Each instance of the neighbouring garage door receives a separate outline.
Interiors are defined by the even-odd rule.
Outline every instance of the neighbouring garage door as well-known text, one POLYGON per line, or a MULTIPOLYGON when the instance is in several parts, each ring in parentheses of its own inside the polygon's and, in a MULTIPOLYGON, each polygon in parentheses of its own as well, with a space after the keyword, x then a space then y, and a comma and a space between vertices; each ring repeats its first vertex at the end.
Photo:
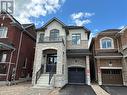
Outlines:
POLYGON ((74 84, 78 83, 76 84, 80 83, 84 84, 85 82, 85 69, 84 68, 80 68, 76 67, 78 68, 74 67, 76 68, 68 68, 68 80, 69 84, 74 84))
POLYGON ((122 70, 120 69, 104 69, 100 70, 102 71, 102 84, 122 84, 122 70))

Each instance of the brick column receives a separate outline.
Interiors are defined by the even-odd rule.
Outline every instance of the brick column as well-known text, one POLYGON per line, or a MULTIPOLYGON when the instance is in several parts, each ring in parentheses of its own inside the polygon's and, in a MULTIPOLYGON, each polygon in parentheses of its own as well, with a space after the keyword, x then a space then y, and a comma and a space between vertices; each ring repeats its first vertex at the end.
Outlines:
POLYGON ((86 82, 89 86, 90 84, 90 65, 89 60, 89 56, 86 56, 86 82))
POLYGON ((123 85, 127 85, 127 76, 126 78, 127 74, 127 66, 126 57, 124 57, 123 60, 123 65, 122 63, 123 67, 122 71, 123 81, 123 85))

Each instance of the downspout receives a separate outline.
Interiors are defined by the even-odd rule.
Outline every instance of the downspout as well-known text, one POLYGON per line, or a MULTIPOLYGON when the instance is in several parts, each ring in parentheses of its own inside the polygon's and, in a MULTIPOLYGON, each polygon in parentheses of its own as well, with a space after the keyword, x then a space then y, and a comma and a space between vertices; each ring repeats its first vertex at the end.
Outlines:
POLYGON ((21 47, 22 40, 23 36, 23 31, 21 31, 20 40, 18 48, 18 52, 16 61, 15 74, 16 76, 18 64, 20 51, 21 47))
POLYGON ((14 48, 12 52, 11 51, 11 56, 10 57, 8 70, 6 79, 7 83, 9 80, 9 76, 11 63, 13 54, 15 50, 14 48))

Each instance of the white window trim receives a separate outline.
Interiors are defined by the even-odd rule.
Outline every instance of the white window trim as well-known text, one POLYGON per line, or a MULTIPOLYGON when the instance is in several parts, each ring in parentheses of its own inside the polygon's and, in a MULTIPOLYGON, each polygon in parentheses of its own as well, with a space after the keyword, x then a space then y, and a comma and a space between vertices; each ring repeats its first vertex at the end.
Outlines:
POLYGON ((100 69, 122 69, 122 67, 100 67, 100 69))
POLYGON ((112 38, 108 37, 104 37, 100 39, 100 49, 114 49, 114 42, 112 38), (105 39, 110 39, 111 41, 111 48, 103 48, 102 45, 102 40, 104 40, 105 39))
POLYGON ((8 28, 6 27, 0 27, 0 28, 4 28, 5 32, 5 33, 4 37, 0 37, 1 38, 7 38, 7 34, 8 28))

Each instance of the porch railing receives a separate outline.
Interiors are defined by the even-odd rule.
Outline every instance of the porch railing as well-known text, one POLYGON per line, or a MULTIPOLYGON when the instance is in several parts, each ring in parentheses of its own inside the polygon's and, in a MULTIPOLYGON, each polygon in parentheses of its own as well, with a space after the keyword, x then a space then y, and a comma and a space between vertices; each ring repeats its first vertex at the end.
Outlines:
POLYGON ((42 67, 37 71, 36 75, 36 79, 35 82, 37 85, 37 82, 44 70, 44 64, 40 66, 42 67))
POLYGON ((64 43, 63 37, 61 36, 57 37, 47 37, 39 38, 39 43, 45 43, 50 42, 48 43, 57 42, 63 42, 64 43))
POLYGON ((56 72, 56 64, 52 64, 51 71, 50 69, 49 76, 49 85, 51 82, 51 80, 53 76, 56 72))

